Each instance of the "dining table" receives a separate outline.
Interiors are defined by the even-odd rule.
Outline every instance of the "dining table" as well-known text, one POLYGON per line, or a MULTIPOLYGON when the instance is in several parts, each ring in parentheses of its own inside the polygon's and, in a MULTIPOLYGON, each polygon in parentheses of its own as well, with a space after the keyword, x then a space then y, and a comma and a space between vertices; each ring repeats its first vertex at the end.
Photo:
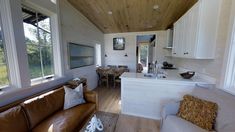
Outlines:
MULTIPOLYGON (((108 82, 109 84, 114 82, 116 80, 114 79, 122 75, 122 73, 127 72, 129 72, 129 69, 125 68, 120 67, 122 68, 115 67, 117 68, 105 67, 99 67, 98 66, 97 71, 99 70, 103 72, 100 73, 103 73, 108 74, 108 82)), ((97 73, 99 74, 98 71, 97 73)))

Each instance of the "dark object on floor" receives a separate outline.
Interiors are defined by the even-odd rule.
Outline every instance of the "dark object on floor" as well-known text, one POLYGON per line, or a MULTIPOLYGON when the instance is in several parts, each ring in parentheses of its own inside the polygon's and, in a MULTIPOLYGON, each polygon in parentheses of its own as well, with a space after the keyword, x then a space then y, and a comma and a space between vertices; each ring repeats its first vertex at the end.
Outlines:
POLYGON ((189 72, 181 73, 179 74, 185 79, 191 79, 195 74, 195 72, 191 71, 187 71, 189 72))

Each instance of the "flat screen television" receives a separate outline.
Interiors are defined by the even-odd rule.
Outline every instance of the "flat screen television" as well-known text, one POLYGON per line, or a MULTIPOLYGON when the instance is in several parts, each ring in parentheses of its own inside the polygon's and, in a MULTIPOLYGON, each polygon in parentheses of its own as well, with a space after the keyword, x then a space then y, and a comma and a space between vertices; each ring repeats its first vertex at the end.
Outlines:
POLYGON ((71 69, 82 67, 93 65, 94 65, 94 47, 80 44, 73 43, 69 42, 68 45, 68 57, 70 70, 71 69))

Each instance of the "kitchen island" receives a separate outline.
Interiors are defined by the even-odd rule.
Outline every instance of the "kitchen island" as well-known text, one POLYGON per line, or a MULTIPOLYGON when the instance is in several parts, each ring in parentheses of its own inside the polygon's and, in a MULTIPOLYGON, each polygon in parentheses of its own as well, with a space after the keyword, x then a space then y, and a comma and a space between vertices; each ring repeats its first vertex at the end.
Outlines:
POLYGON ((191 79, 184 79, 179 75, 177 70, 173 70, 171 71, 167 71, 167 78, 145 77, 143 73, 124 73, 121 77, 121 110, 122 114, 126 114, 131 115, 159 120, 161 118, 160 113, 162 108, 165 103, 174 101, 178 101, 182 99, 183 95, 191 93, 195 87, 196 84, 205 85, 214 84, 214 82, 207 81, 197 76, 191 79))

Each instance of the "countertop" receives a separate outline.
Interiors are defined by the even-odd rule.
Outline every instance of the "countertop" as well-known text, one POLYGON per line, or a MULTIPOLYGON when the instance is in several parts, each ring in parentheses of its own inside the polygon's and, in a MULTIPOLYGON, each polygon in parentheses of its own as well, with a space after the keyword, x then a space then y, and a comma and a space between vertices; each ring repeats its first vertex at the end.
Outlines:
POLYGON ((179 73, 182 73, 178 71, 180 70, 165 70, 166 76, 166 78, 149 77, 145 77, 144 74, 145 73, 136 73, 126 72, 121 75, 121 78, 126 78, 139 79, 143 79, 159 81, 169 81, 167 82, 172 81, 182 82, 191 83, 200 83, 211 84, 215 84, 214 82, 204 79, 204 78, 197 75, 196 75, 190 79, 183 79, 180 75, 179 73))

